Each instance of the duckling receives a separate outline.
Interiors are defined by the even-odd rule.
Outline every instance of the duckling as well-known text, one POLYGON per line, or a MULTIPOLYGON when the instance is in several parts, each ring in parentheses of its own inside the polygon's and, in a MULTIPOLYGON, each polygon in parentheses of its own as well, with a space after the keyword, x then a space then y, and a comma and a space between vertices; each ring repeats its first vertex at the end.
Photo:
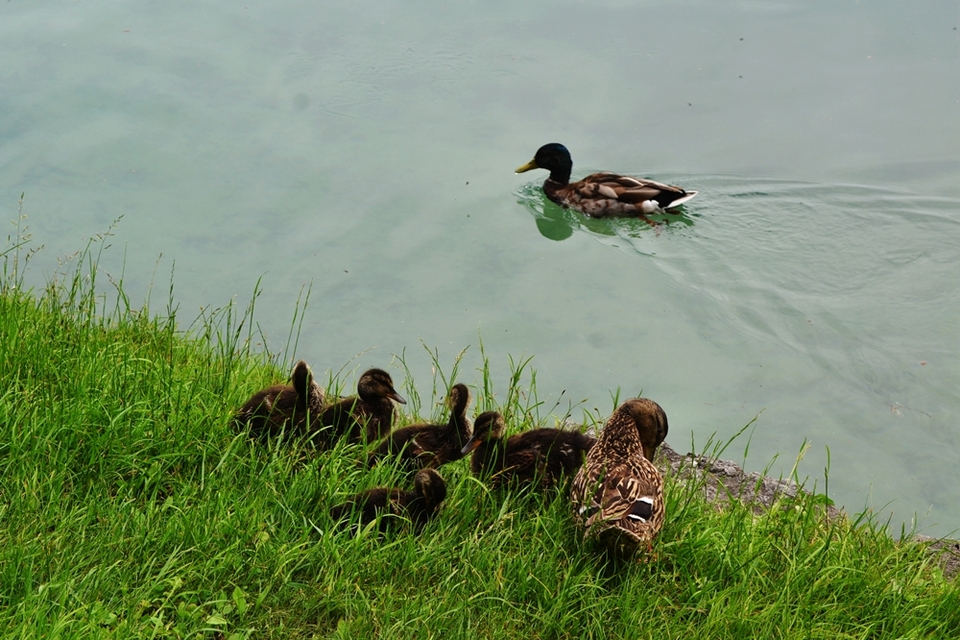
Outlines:
POLYGON ((673 209, 687 202, 697 195, 698 191, 687 191, 681 187, 607 172, 592 174, 576 182, 570 183, 572 159, 566 147, 558 143, 551 143, 541 147, 531 161, 515 170, 517 174, 539 168, 550 170, 550 177, 544 182, 543 189, 547 198, 563 207, 573 209, 593 218, 637 216, 653 224, 645 215, 673 209))
POLYGON ((662 475, 652 461, 657 448, 664 440, 668 431, 667 417, 662 408, 650 399, 635 398, 623 402, 608 420, 573 481, 570 494, 576 522, 584 531, 585 539, 597 539, 619 556, 630 557, 643 542, 651 550, 653 540, 662 528, 665 515, 662 475))
POLYGON ((504 418, 497 411, 488 411, 476 417, 473 435, 461 451, 464 455, 472 450, 471 469, 474 475, 481 477, 489 475, 491 486, 495 489, 511 484, 532 485, 548 488, 558 484, 565 475, 573 475, 583 462, 584 453, 590 450, 596 440, 590 436, 576 431, 544 428, 531 430, 509 437, 505 442, 502 438, 505 427, 504 418))
POLYGON ((314 424, 319 423, 324 401, 324 390, 315 383, 309 366, 301 359, 295 365, 291 375, 291 384, 270 386, 254 394, 234 416, 234 425, 239 431, 248 428, 251 437, 262 440, 278 435, 285 430, 290 435, 304 435, 311 431, 314 424))
POLYGON ((447 491, 445 481, 435 469, 424 469, 417 472, 414 478, 414 490, 407 492, 397 488, 375 488, 353 495, 344 502, 331 508, 330 515, 335 522, 340 523, 347 516, 357 510, 360 514, 359 522, 361 526, 376 520, 377 516, 383 514, 378 528, 381 532, 388 528, 394 518, 401 516, 408 517, 417 532, 433 517, 446 497, 447 491))
POLYGON ((470 393, 465 384, 457 383, 451 389, 445 402, 450 411, 450 416, 447 424, 416 424, 394 431, 382 441, 376 449, 369 454, 368 462, 371 466, 386 456, 398 454, 405 465, 411 468, 437 468, 446 463, 458 460, 465 455, 461 450, 471 436, 471 424, 466 412, 470 399, 470 393))
POLYGON ((394 409, 391 400, 406 405, 406 400, 400 396, 394 388, 392 379, 388 373, 378 368, 368 369, 360 378, 357 387, 357 395, 341 399, 327 406, 321 414, 320 421, 324 426, 332 427, 326 435, 327 438, 345 437, 352 441, 360 441, 365 437, 368 443, 383 437, 391 431, 394 409))

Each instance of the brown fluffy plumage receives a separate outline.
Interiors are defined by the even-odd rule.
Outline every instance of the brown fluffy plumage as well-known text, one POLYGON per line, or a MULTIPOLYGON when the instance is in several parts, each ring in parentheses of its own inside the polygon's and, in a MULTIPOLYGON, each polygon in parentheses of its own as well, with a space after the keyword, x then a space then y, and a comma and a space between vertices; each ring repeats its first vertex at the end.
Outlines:
POLYGON ((504 419, 498 412, 490 411, 477 416, 472 437, 461 451, 465 454, 472 451, 471 466, 472 472, 479 477, 488 477, 493 489, 509 485, 533 485, 543 488, 551 487, 560 482, 564 476, 573 475, 583 462, 584 453, 590 450, 596 440, 581 432, 556 429, 534 429, 515 435, 503 441, 504 419))
POLYGON ((391 430, 394 410, 393 402, 407 404, 394 388, 392 379, 388 373, 380 369, 374 368, 366 371, 358 380, 357 395, 341 399, 329 405, 322 411, 320 423, 329 429, 323 429, 323 437, 328 440, 332 440, 344 437, 352 441, 359 441, 365 437, 369 443, 385 436, 391 430))
POLYGON ((595 445, 587 455, 586 462, 577 473, 571 486, 570 495, 576 521, 584 529, 584 538, 596 538, 619 555, 630 556, 642 542, 649 546, 662 527, 664 520, 663 478, 652 462, 656 449, 665 439, 668 429, 667 417, 660 406, 649 399, 633 398, 621 404, 606 423, 595 445))
POLYGON ((463 457, 461 450, 471 436, 471 425, 466 413, 470 400, 470 393, 466 385, 459 383, 452 387, 446 400, 450 415, 446 424, 416 424, 396 430, 382 440, 376 449, 369 454, 368 460, 371 465, 390 455, 398 455, 406 466, 413 468, 435 468, 463 457))
POLYGON ((263 440, 274 437, 285 431, 289 436, 299 436, 309 433, 314 425, 318 424, 323 410, 324 392, 314 381, 310 367, 303 360, 296 362, 291 377, 291 384, 270 386, 254 394, 234 416, 234 423, 238 430, 249 428, 250 437, 263 440))
MULTIPOLYGON (((383 531, 401 517, 409 518, 416 531, 420 530, 435 514, 446 497, 446 485, 439 473, 432 469, 419 470, 414 478, 414 491, 407 491, 397 488, 375 488, 353 495, 344 502, 331 508, 330 513, 333 520, 342 526, 344 518, 355 513, 359 514, 359 524, 362 526, 374 521, 380 516, 379 530, 383 531)), ((354 516, 349 522, 355 523, 358 517, 354 516)))
POLYGON ((570 208, 592 217, 615 217, 636 216, 646 219, 646 214, 659 213, 678 207, 697 195, 697 191, 687 191, 677 186, 607 172, 592 174, 576 182, 569 182, 572 168, 572 161, 568 150, 560 143, 550 143, 540 148, 532 161, 518 168, 515 172, 520 173, 539 168, 546 169, 551 172, 543 187, 545 195, 552 201, 564 207, 570 208))

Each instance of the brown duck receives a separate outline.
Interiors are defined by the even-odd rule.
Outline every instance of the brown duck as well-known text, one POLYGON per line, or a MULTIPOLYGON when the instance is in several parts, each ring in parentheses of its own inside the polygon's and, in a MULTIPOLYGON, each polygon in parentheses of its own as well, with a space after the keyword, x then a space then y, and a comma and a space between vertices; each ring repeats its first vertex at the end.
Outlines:
POLYGON ((369 454, 368 462, 371 466, 387 456, 398 455, 404 465, 410 468, 437 468, 442 465, 460 459, 465 455, 461 450, 471 436, 471 425, 466 413, 470 400, 470 393, 465 384, 457 383, 451 389, 445 402, 450 411, 450 415, 446 424, 416 424, 396 430, 379 443, 377 448, 369 454))
POLYGON ((692 199, 699 192, 686 190, 680 187, 643 179, 607 172, 592 174, 576 182, 570 182, 572 159, 566 147, 558 143, 551 143, 541 147, 530 162, 516 169, 516 174, 539 168, 550 170, 550 175, 542 187, 547 198, 565 208, 570 208, 592 217, 639 217, 645 219, 647 214, 659 213, 676 208, 692 199))
POLYGON ((414 491, 407 491, 397 488, 375 488, 353 495, 344 502, 331 508, 330 513, 332 519, 342 527, 344 519, 350 516, 352 524, 358 522, 362 526, 374 521, 380 516, 379 530, 384 531, 400 517, 409 518, 416 532, 420 530, 435 514, 446 497, 446 484, 438 472, 432 469, 425 469, 417 472, 414 478, 414 491))
POLYGON ((552 487, 561 481, 563 477, 573 475, 583 462, 585 452, 589 451, 594 444, 594 438, 577 431, 544 428, 531 430, 503 439, 505 426, 503 418, 497 411, 481 413, 475 420, 473 437, 464 446, 462 453, 472 452, 471 469, 476 477, 489 477, 490 484, 494 489, 509 485, 530 485, 546 488, 552 487))
POLYGON ((665 439, 668 429, 667 416, 658 404, 646 398, 633 398, 621 404, 608 420, 573 481, 570 493, 575 519, 584 532, 585 539, 597 539, 618 555, 630 557, 642 543, 650 549, 664 522, 663 478, 652 462, 656 449, 665 439))
POLYGON ((357 387, 357 395, 341 399, 327 406, 321 414, 320 422, 324 427, 324 438, 329 441, 344 437, 351 441, 360 441, 366 438, 367 443, 377 440, 388 434, 392 426, 394 408, 393 401, 406 405, 406 401, 401 397, 394 388, 392 379, 388 373, 378 368, 368 369, 360 378, 357 387))
POLYGON ((323 411, 324 391, 314 382, 311 370, 304 361, 300 360, 295 365, 291 375, 291 384, 270 386, 254 394, 234 416, 234 424, 238 430, 249 429, 250 437, 262 440, 274 437, 285 431, 289 435, 304 435, 310 432, 314 425, 318 425, 323 411))

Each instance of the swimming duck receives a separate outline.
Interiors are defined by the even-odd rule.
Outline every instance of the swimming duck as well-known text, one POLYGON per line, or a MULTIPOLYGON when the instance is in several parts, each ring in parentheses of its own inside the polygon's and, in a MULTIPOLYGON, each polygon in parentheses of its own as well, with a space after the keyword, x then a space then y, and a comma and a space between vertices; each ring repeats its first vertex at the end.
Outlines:
POLYGON ((372 368, 362 374, 357 384, 357 395, 341 399, 327 406, 321 414, 320 421, 325 427, 330 427, 325 434, 326 439, 345 437, 352 441, 360 441, 365 437, 367 442, 372 442, 388 434, 392 426, 394 408, 393 401, 406 405, 406 400, 400 396, 394 388, 392 379, 388 373, 378 368, 372 368))
POLYGON ((369 454, 368 461, 370 465, 389 455, 399 455, 404 464, 412 468, 437 468, 442 465, 460 459, 465 455, 461 450, 471 436, 471 425, 466 413, 470 400, 470 393, 465 384, 457 383, 451 389, 445 402, 451 412, 447 424, 416 424, 394 431, 382 441, 376 449, 369 454))
POLYGON ((302 359, 294 366, 291 376, 291 384, 270 386, 254 394, 234 416, 234 424, 239 431, 248 428, 251 437, 262 440, 279 435, 284 430, 289 435, 303 435, 311 431, 314 424, 318 424, 323 410, 324 392, 314 381, 310 367, 302 359))
POLYGON ((331 508, 330 515, 335 522, 340 523, 347 515, 359 510, 359 522, 361 526, 375 521, 378 515, 382 515, 378 530, 384 531, 396 517, 405 516, 412 522, 415 531, 419 531, 435 514, 446 497, 446 483, 435 469, 425 469, 417 472, 414 478, 414 490, 408 492, 398 488, 375 488, 353 495, 344 502, 331 508))
POLYGON ((592 217, 613 217, 638 216, 646 220, 646 214, 659 213, 678 207, 697 195, 698 191, 687 191, 677 186, 607 172, 592 174, 576 182, 570 183, 572 161, 569 151, 561 143, 551 143, 541 147, 531 161, 515 170, 517 174, 539 168, 550 170, 550 175, 542 187, 547 198, 563 207, 570 208, 592 217))
POLYGON ((481 477, 489 476, 490 484, 495 489, 511 484, 532 485, 548 488, 560 482, 564 475, 573 475, 583 462, 583 455, 594 445, 595 439, 581 432, 546 428, 529 430, 503 440, 505 425, 503 417, 496 410, 480 414, 475 420, 474 434, 462 449, 464 455, 472 450, 471 469, 474 475, 481 477))
POLYGON ((608 420, 573 481, 570 494, 575 519, 584 532, 584 538, 597 539, 618 555, 629 557, 643 543, 652 548, 651 542, 661 529, 664 521, 663 478, 652 460, 658 446, 663 442, 668 430, 667 418, 660 405, 648 399, 634 398, 622 403, 608 420))

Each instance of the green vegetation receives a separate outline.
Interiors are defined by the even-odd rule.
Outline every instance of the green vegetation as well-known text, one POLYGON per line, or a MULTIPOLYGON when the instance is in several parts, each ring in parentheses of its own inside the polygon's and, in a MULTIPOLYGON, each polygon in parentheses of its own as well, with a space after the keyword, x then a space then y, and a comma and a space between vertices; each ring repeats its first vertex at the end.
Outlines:
MULTIPOLYGON (((492 494, 468 475, 465 460, 440 469, 450 486, 447 504, 419 538, 402 529, 379 538, 369 527, 358 535, 331 532, 326 507, 356 490, 406 481, 389 464, 363 471, 361 447, 344 445, 315 455, 288 442, 261 448, 231 430, 230 413, 258 388, 286 378, 288 358, 270 358, 254 351, 250 316, 229 307, 205 314, 185 332, 179 328, 172 301, 163 316, 130 306, 120 283, 111 284, 109 297, 95 293, 100 237, 41 292, 22 291, 26 247, 18 234, 4 253, 0 301, 0 627, 3 637, 418 638, 945 638, 960 634, 960 601, 956 584, 946 581, 916 544, 898 544, 866 516, 853 523, 823 517, 823 495, 784 500, 762 516, 735 501, 721 511, 703 499, 698 484, 667 478, 668 519, 651 560, 618 565, 580 544, 563 499, 517 494, 492 494)), ((511 387, 497 396, 491 388, 490 363, 484 358, 475 409, 501 408, 513 431, 544 423, 529 362, 511 363, 511 387)), ((423 404, 410 379, 404 391, 415 411, 438 415, 447 380, 442 377, 423 404)))

